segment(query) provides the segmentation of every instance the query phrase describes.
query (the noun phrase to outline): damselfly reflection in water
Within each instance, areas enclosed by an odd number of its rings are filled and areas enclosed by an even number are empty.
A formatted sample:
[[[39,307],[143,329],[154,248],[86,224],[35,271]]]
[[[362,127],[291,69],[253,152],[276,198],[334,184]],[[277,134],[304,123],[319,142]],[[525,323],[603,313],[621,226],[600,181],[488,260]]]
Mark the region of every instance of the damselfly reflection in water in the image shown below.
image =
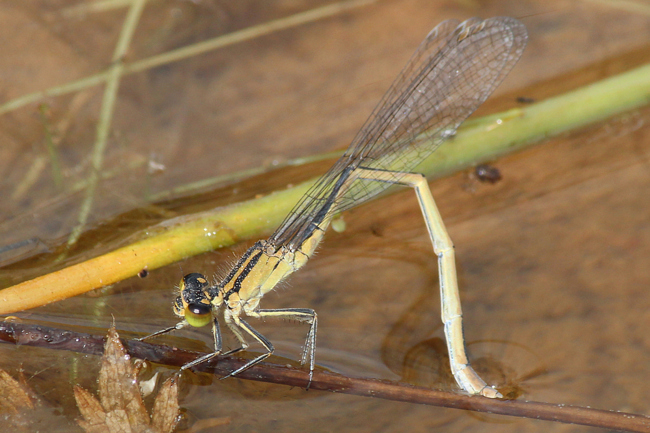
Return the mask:
[[[213,324],[214,352],[185,365],[181,369],[190,368],[220,355],[224,356],[249,348],[245,337],[250,337],[262,344],[267,351],[226,376],[233,376],[261,362],[274,352],[273,344],[251,326],[241,315],[257,318],[277,317],[307,323],[309,328],[300,363],[309,363],[309,384],[313,378],[318,317],[314,310],[306,308],[260,309],[260,299],[279,283],[304,265],[313,254],[334,216],[366,201],[393,185],[405,185],[415,190],[438,261],[443,323],[452,372],[459,386],[467,393],[500,398],[500,392],[485,383],[471,367],[466,353],[453,247],[424,176],[411,171],[443,142],[454,135],[457,128],[496,88],[521,56],[527,41],[527,33],[523,24],[513,18],[497,17],[483,21],[473,18],[460,24],[452,20],[443,22],[429,33],[341,158],[305,194],[271,237],[257,242],[243,255],[224,279],[213,285],[200,273],[185,275],[180,284],[180,293],[173,305],[174,313],[184,319],[174,326],[144,337],[148,338],[188,326],[198,327]],[[224,353],[218,315],[222,308],[225,323],[238,339],[242,347]]]

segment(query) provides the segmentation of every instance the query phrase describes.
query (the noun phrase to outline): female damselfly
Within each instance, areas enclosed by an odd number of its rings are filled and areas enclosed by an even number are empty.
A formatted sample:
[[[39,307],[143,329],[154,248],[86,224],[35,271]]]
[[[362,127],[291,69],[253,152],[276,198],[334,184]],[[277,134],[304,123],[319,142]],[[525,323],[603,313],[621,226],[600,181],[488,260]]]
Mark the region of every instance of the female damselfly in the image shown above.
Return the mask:
[[[214,352],[184,365],[182,369],[190,368],[220,355],[227,355],[248,348],[244,335],[251,336],[265,347],[266,351],[227,376],[233,376],[261,362],[274,352],[273,345],[242,318],[242,314],[257,318],[273,317],[296,320],[310,325],[301,359],[302,364],[309,362],[309,380],[311,384],[315,362],[317,316],[314,310],[305,308],[259,309],[260,299],[280,282],[304,265],[313,254],[334,216],[370,199],[393,185],[404,185],[414,188],[438,259],[443,323],[452,372],[459,386],[467,392],[493,398],[502,396],[497,390],[486,384],[472,368],[467,357],[463,333],[461,308],[455,266],[454,249],[424,176],[411,171],[443,142],[453,136],[461,123],[487,99],[519,59],[526,45],[527,33],[523,24],[513,18],[497,17],[482,21],[474,18],[461,23],[451,20],[443,22],[432,30],[421,44],[344,154],[308,191],[269,239],[258,241],[243,255],[224,279],[213,285],[201,274],[193,273],[184,276],[179,287],[180,293],[173,305],[174,313],[184,319],[174,326],[144,337],[148,338],[188,326],[204,326],[212,322],[214,338]],[[222,339],[218,317],[222,308],[225,323],[241,343],[241,348],[222,353]]]

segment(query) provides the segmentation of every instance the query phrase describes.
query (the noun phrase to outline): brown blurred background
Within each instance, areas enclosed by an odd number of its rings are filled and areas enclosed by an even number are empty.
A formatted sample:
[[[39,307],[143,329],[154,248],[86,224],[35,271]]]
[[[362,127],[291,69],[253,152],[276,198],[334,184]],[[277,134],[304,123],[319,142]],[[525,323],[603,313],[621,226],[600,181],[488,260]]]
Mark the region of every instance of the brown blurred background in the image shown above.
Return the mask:
[[[529,44],[521,61],[477,114],[482,115],[522,105],[517,96],[542,100],[639,66],[650,61],[650,1],[384,0],[122,78],[105,157],[103,178],[97,190],[87,228],[98,231],[87,257],[123,241],[132,231],[160,218],[239,201],[314,175],[313,168],[270,170],[287,160],[345,148],[416,47],[432,27],[445,19],[509,15],[520,19],[529,29]],[[643,108],[564,135],[494,162],[504,179],[495,184],[480,183],[467,171],[432,183],[433,192],[455,244],[470,356],[490,381],[525,399],[649,414],[650,372],[650,216],[650,109]],[[264,308],[309,307],[319,311],[318,365],[354,376],[406,381],[436,388],[456,389],[448,377],[431,374],[431,363],[444,362],[439,353],[440,326],[436,263],[413,192],[404,191],[346,213],[347,230],[329,233],[318,255],[285,286],[263,299]],[[0,115],[0,245],[11,246],[0,257],[2,287],[41,273],[36,257],[47,256],[74,228],[84,191],[78,185],[87,178],[103,90],[101,85],[24,106]],[[198,375],[185,381],[181,404],[187,411],[187,425],[197,419],[230,416],[235,431],[407,431],[584,432],[596,429],[529,420],[476,415],[458,411],[229,380],[222,382]],[[96,2],[107,7],[96,11],[91,1],[0,1],[0,103],[87,77],[108,68],[128,5],[124,2]],[[28,312],[23,317],[71,326],[90,326],[102,334],[114,315],[118,328],[145,333],[176,322],[171,311],[174,286],[185,271],[215,274],[250,244],[246,243],[151,272],[148,278],[128,280],[93,297],[80,297]],[[149,1],[125,59],[127,63],[329,4],[321,1]],[[98,358],[28,348],[0,346],[0,367],[15,372],[22,367],[31,384],[59,414],[51,430],[75,429],[71,382],[92,388]],[[266,322],[257,328],[276,344],[278,356],[297,360],[306,329],[298,324]],[[256,167],[269,167],[269,172],[244,183],[232,182],[182,194],[169,191],[192,182]],[[212,344],[208,329],[179,332],[175,343],[203,348]],[[55,182],[47,141],[56,147],[62,182]],[[159,206],[161,197],[179,200],[177,205]]]

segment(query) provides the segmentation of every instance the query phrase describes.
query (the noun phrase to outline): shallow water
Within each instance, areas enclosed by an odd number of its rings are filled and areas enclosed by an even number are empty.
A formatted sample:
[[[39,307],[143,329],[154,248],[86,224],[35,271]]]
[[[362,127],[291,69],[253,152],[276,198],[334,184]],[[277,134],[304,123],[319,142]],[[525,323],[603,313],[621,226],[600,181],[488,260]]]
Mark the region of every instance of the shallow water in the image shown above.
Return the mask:
[[[243,200],[313,175],[315,168],[280,169],[247,181],[150,206],[147,197],[204,178],[345,147],[420,40],[435,23],[453,17],[508,15],[521,17],[531,35],[525,55],[480,114],[517,106],[517,95],[543,99],[648,62],[650,15],[616,9],[615,4],[582,2],[496,2],[482,6],[473,3],[398,1],[374,5],[123,79],[105,166],[122,170],[99,185],[89,226],[96,231],[68,260],[77,260],[111,249],[139,229],[169,217]],[[523,399],[648,414],[650,277],[650,199],[650,109],[644,108],[568,134],[494,162],[504,179],[494,185],[479,182],[467,171],[433,182],[431,187],[456,248],[468,347],[472,360],[489,381]],[[455,389],[443,366],[436,261],[412,191],[403,191],[345,213],[346,231],[329,232],[316,257],[283,287],[263,298],[265,308],[310,307],[319,313],[317,365],[350,376],[404,381],[434,388]],[[0,117],[3,184],[2,235],[5,246],[28,238],[41,240],[4,255],[0,277],[5,286],[59,266],[48,253],[74,227],[82,194],[72,189],[87,167],[101,91],[97,87],[74,95],[49,99],[47,121],[39,117],[37,106],[28,106]],[[231,417],[230,429],[238,431],[597,431],[591,428],[467,412],[243,381],[187,374],[181,398],[187,426],[199,419]],[[91,328],[101,336],[114,318],[119,330],[145,333],[176,323],[171,310],[175,287],[183,273],[195,271],[214,276],[253,240],[131,278],[110,288],[19,314],[23,318]],[[62,13],[37,2],[25,7],[3,2],[0,19],[51,43],[48,57],[34,47],[6,60],[13,71],[27,63],[32,76],[3,91],[2,101],[99,71],[108,63],[123,10],[52,21]],[[136,59],[317,6],[306,2],[242,9],[217,3],[161,2],[147,6],[130,55]],[[13,374],[22,369],[29,383],[55,415],[49,431],[70,429],[77,414],[71,384],[92,388],[99,365],[97,357],[25,347],[0,345],[0,366]],[[294,323],[266,321],[255,326],[277,346],[277,364],[298,359],[306,328]],[[58,192],[47,169],[21,194],[16,192],[40,157],[48,160],[43,145],[45,124],[59,137],[65,188]],[[212,343],[208,329],[183,331],[159,341],[204,350]],[[158,365],[155,369],[168,376],[173,371]]]

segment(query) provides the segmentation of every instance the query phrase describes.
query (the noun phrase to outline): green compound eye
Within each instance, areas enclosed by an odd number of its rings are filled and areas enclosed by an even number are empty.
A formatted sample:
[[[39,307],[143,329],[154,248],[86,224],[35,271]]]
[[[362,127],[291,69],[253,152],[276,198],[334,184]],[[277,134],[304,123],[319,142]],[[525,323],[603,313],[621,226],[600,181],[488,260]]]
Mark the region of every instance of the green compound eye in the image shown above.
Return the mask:
[[[210,323],[211,319],[211,307],[209,304],[195,303],[186,305],[184,317],[191,326],[196,327],[201,327],[205,326]]]

